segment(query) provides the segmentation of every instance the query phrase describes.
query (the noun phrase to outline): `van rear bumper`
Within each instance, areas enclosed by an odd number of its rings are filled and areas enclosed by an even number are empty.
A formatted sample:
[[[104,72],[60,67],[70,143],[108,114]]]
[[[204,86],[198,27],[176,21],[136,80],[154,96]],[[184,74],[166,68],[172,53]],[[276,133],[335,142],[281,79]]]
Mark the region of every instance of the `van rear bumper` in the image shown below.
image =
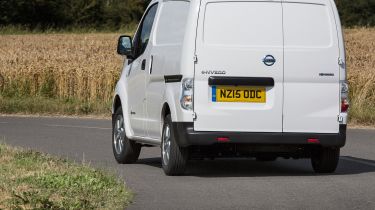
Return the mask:
[[[320,145],[324,147],[343,147],[346,142],[346,125],[340,125],[339,133],[291,133],[265,133],[243,132],[208,132],[194,131],[194,126],[192,122],[173,122],[174,133],[179,146],[184,147],[196,145],[211,145],[219,143],[251,144],[268,145]],[[222,138],[229,138],[229,141],[221,142],[216,139]],[[308,139],[316,139],[320,142],[313,142],[315,143],[308,142]]]

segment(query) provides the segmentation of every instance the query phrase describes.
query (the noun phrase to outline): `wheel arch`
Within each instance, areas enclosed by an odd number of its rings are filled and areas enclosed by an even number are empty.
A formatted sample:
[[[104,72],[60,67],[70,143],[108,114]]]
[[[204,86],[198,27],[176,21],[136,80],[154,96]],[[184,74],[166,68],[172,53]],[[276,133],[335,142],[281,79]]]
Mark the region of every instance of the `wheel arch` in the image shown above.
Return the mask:
[[[112,114],[114,114],[118,107],[122,107],[122,104],[120,96],[117,94],[116,94],[113,100],[112,110]]]
[[[160,130],[162,132],[163,127],[165,119],[168,114],[171,114],[170,106],[169,106],[168,102],[164,102],[164,105],[163,103],[160,119],[161,119]]]
[[[128,100],[127,102],[128,97],[126,89],[126,82],[120,79],[116,86],[114,98],[113,96],[112,112],[112,116],[113,115],[118,107],[121,107],[122,109],[124,119],[125,123],[125,128],[127,137],[131,139],[134,135],[134,133],[132,129],[131,129],[129,116],[128,113]]]

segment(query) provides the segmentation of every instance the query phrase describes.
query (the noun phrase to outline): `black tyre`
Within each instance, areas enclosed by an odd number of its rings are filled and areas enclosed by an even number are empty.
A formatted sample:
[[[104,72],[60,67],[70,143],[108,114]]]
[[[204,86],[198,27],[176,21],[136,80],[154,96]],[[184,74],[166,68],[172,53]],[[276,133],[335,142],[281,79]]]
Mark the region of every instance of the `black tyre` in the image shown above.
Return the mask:
[[[175,135],[173,131],[172,126],[171,116],[168,115],[165,120],[163,127],[162,137],[161,154],[162,163],[162,167],[166,175],[171,176],[180,175],[184,174],[186,166],[187,160],[188,152],[187,148],[183,148],[178,146],[176,142]]]
[[[113,119],[112,126],[112,145],[114,156],[117,162],[121,164],[129,164],[133,163],[137,161],[141,150],[141,145],[131,140],[126,137],[124,119],[121,107],[119,107],[116,111]]]
[[[340,154],[340,149],[338,148],[320,148],[313,151],[311,159],[312,165],[313,168],[316,173],[334,173],[338,165]]]

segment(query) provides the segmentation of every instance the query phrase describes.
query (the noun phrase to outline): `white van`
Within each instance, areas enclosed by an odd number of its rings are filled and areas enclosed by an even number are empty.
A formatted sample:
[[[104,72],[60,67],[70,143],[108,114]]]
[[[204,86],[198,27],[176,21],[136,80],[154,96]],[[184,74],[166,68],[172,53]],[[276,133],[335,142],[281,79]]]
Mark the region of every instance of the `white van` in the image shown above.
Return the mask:
[[[134,163],[138,158],[142,146],[160,146],[163,169],[167,175],[178,175],[183,173],[188,160],[223,157],[253,157],[261,161],[273,161],[279,157],[288,158],[311,158],[314,171],[320,173],[333,173],[338,165],[340,150],[345,144],[348,103],[347,97],[348,87],[346,78],[345,53],[341,26],[334,0],[232,0],[154,0],[149,5],[141,21],[133,39],[128,36],[120,36],[118,46],[118,54],[127,56],[121,77],[117,84],[113,105],[113,149],[116,160],[120,163]]]

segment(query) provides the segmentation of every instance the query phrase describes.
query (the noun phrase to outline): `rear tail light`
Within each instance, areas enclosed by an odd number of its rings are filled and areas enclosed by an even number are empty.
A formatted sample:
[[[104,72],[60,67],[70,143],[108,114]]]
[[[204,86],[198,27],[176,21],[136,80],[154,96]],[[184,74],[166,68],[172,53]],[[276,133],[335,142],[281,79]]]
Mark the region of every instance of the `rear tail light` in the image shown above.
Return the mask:
[[[349,103],[347,99],[342,99],[341,104],[341,112],[345,112],[344,113],[348,111],[349,107]]]
[[[346,82],[342,82],[344,83],[341,83],[341,112],[343,112],[344,113],[348,111],[349,107],[349,98],[348,100],[349,87],[347,83]]]
[[[182,107],[183,108],[187,110],[193,110],[193,94],[194,82],[192,78],[186,78],[188,79],[184,79],[182,83],[182,94],[180,102]]]

